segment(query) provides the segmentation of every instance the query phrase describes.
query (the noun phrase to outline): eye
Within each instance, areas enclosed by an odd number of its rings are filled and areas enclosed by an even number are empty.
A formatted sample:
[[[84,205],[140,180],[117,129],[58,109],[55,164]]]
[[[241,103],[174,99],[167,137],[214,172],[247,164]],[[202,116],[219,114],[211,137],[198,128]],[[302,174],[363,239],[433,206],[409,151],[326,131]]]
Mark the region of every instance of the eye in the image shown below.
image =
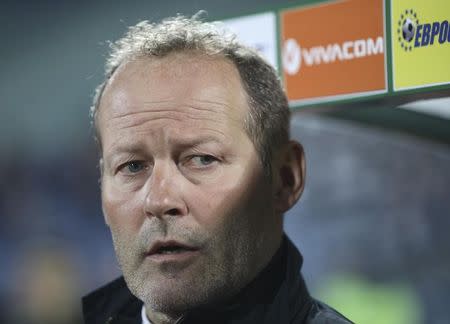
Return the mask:
[[[195,162],[202,165],[208,165],[216,161],[216,159],[214,156],[210,155],[200,155],[198,156],[194,156],[193,158],[194,162]]]
[[[131,161],[122,165],[119,169],[119,171],[128,174],[135,174],[140,172],[146,168],[144,162],[140,161]]]
[[[192,167],[201,168],[206,167],[218,161],[219,160],[215,157],[211,155],[193,155],[192,157],[191,155],[189,162],[194,166]]]

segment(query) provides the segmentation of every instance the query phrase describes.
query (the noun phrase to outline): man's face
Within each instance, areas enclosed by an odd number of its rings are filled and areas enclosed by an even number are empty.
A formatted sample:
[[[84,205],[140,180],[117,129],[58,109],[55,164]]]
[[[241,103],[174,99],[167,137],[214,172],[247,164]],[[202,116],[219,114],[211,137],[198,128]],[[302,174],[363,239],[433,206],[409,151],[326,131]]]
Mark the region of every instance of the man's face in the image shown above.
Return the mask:
[[[98,124],[102,145],[102,200],[105,217],[111,231],[117,256],[129,289],[151,309],[176,314],[206,303],[215,302],[234,294],[252,279],[270,259],[281,241],[282,221],[273,211],[271,182],[265,176],[256,150],[244,129],[244,121],[248,112],[247,100],[236,67],[226,60],[200,57],[189,54],[172,54],[164,58],[150,59],[143,58],[123,64],[115,73],[104,92],[99,109]]]

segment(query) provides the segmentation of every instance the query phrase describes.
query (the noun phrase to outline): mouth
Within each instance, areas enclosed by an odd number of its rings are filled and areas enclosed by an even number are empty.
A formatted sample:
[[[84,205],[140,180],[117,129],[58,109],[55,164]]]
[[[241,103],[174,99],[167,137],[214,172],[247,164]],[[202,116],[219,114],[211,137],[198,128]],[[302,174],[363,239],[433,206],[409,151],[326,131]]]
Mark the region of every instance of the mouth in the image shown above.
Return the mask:
[[[192,255],[199,251],[199,248],[175,241],[171,240],[172,241],[158,241],[153,244],[150,249],[146,254],[146,256],[155,259],[164,259],[171,258],[184,257]]]

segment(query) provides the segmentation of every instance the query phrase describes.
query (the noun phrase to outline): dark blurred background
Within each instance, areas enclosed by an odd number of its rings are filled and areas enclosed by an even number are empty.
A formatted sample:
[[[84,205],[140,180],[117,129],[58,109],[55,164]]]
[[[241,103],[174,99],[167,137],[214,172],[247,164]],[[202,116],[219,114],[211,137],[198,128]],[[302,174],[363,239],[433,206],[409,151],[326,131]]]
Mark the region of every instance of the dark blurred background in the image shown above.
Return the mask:
[[[0,195],[0,323],[80,323],[80,296],[120,275],[110,237],[102,217],[98,180],[97,156],[88,113],[94,88],[102,80],[104,59],[108,49],[107,41],[119,38],[127,27],[143,19],[156,20],[179,13],[190,15],[201,9],[207,10],[211,19],[237,16],[300,2],[268,0],[232,2],[211,0],[193,1],[4,1],[0,1]],[[297,110],[291,126],[293,135],[305,145],[308,167],[307,185],[303,198],[286,216],[286,230],[305,257],[304,274],[313,294],[325,300],[359,323],[448,323],[450,316],[450,235],[450,126],[448,90],[401,97],[396,101],[383,100]],[[398,104],[430,97],[445,98],[420,103],[421,110],[403,109],[418,107],[413,103],[397,109]],[[428,115],[432,107],[438,107],[444,115]]]

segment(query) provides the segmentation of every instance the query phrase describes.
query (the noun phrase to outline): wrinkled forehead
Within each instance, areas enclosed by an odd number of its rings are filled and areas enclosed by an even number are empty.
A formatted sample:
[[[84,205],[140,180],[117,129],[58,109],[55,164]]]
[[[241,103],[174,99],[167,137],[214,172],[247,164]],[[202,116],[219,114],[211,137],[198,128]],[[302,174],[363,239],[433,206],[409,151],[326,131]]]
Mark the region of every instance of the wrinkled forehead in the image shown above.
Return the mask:
[[[124,104],[138,102],[146,98],[157,102],[170,101],[202,100],[227,104],[230,113],[241,115],[247,112],[247,97],[238,70],[230,60],[220,56],[209,56],[183,52],[170,54],[161,58],[157,57],[139,57],[122,63],[112,76],[105,87],[99,107],[99,113],[106,109],[114,113],[124,113],[119,109],[130,109],[129,105]]]
[[[131,136],[130,132],[139,132],[144,129],[153,128],[156,132],[169,126],[186,130],[196,133],[202,130],[210,130],[221,133],[228,140],[242,136],[249,137],[246,127],[249,109],[246,93],[243,88],[239,73],[233,63],[227,59],[178,54],[160,58],[140,58],[124,63],[114,74],[105,88],[99,107],[96,121],[97,133],[101,153],[121,136]]]

